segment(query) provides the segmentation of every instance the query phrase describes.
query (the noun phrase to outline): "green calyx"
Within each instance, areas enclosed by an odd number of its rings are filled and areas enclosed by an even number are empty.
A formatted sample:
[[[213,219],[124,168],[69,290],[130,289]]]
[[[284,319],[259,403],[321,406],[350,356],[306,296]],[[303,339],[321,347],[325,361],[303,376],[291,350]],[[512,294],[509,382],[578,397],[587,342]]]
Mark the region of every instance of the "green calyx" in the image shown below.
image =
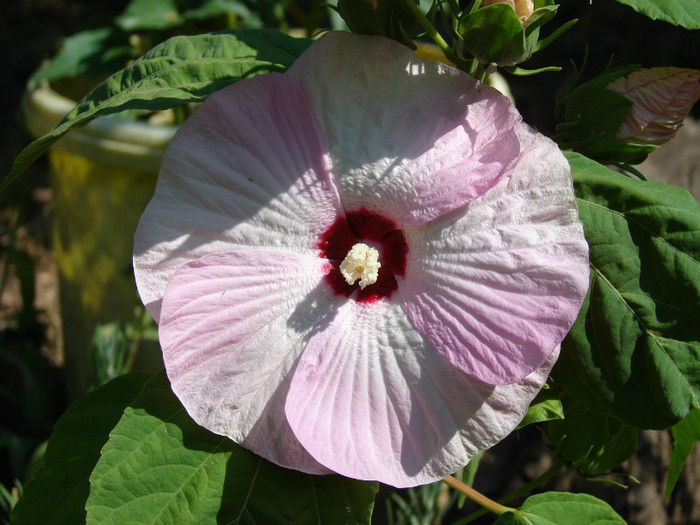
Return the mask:
[[[345,21],[352,32],[360,34],[385,36],[406,44],[411,48],[415,48],[411,35],[418,26],[413,14],[406,4],[405,0],[338,0],[337,11]]]
[[[539,41],[540,27],[555,15],[558,7],[552,0],[538,0],[532,13],[523,24],[513,8],[508,3],[496,3],[464,13],[459,22],[459,32],[462,38],[463,51],[465,55],[470,55],[483,64],[494,64],[500,66],[514,66],[529,59],[531,55],[544,47],[543,41]],[[566,25],[566,30],[571,25]]]

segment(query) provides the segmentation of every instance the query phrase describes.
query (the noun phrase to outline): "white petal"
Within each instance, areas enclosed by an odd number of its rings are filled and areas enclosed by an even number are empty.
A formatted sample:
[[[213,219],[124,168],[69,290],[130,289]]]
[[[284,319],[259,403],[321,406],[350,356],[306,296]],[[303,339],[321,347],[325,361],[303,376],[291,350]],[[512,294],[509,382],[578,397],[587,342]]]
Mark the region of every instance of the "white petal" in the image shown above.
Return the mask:
[[[495,90],[444,64],[419,59],[410,49],[389,39],[333,32],[326,35],[299,58],[287,73],[302,86],[322,127],[331,158],[333,175],[345,209],[352,211],[363,208],[380,213],[402,227],[422,224],[479,196],[493,186],[516,161],[519,150],[513,127],[522,120],[511,102]]]
[[[245,247],[278,248],[300,253],[316,253],[320,235],[339,215],[339,202],[336,190],[328,175],[324,144],[317,122],[309,109],[305,96],[294,82],[282,75],[271,74],[240,82],[212,95],[182,126],[166,153],[155,194],[143,215],[136,233],[134,263],[137,284],[144,303],[157,321],[163,292],[169,278],[182,264],[209,253],[220,253]]]
[[[299,444],[286,421],[284,403],[295,364],[313,327],[326,316],[331,307],[329,288],[323,280],[325,261],[317,257],[270,250],[240,250],[230,253],[207,255],[184,266],[175,273],[168,284],[164,297],[159,333],[166,369],[174,392],[197,423],[214,432],[228,437],[277,464],[310,473],[328,472],[313,460]]]
[[[311,338],[296,369],[286,403],[286,412],[290,425],[303,446],[321,463],[340,474],[357,479],[376,480],[398,487],[419,485],[440,479],[464,466],[474,455],[501,440],[520,422],[533,398],[545,380],[557,355],[521,383],[499,387],[484,384],[459,371],[438,354],[423,337],[411,327],[398,303],[386,301],[368,304],[349,301],[336,310]]]
[[[566,335],[575,320],[588,287],[588,248],[577,213],[568,162],[550,140],[523,126],[520,135],[524,155],[511,174],[485,195],[459,210],[422,227],[406,231],[409,250],[405,279],[399,282],[400,295],[411,324],[430,341],[440,353],[461,370],[490,384],[507,384],[518,381],[544,363]]]

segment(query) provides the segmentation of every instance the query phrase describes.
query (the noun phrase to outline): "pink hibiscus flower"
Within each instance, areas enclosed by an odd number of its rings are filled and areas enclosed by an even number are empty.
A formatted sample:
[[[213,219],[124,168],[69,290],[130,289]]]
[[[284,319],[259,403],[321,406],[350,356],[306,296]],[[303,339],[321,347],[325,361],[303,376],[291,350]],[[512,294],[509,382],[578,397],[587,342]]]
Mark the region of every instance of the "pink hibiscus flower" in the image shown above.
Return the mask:
[[[628,98],[633,102],[632,108],[621,124],[615,136],[616,140],[638,144],[646,144],[661,145],[673,138],[694,105],[700,98],[700,71],[696,70],[671,67],[659,67],[657,68],[640,68],[608,84],[607,88]]]
[[[519,423],[557,358],[560,343],[575,320],[588,285],[588,250],[577,214],[568,164],[554,143],[525,126],[511,103],[496,91],[447,66],[419,59],[404,46],[383,38],[333,32],[312,45],[285,74],[265,75],[237,83],[211,96],[182,127],[167,152],[153,199],[144,213],[136,235],[134,263],[139,293],[158,324],[165,365],[173,390],[195,421],[280,465],[311,473],[334,473],[408,487],[434,481],[464,466],[474,455],[501,440]]]

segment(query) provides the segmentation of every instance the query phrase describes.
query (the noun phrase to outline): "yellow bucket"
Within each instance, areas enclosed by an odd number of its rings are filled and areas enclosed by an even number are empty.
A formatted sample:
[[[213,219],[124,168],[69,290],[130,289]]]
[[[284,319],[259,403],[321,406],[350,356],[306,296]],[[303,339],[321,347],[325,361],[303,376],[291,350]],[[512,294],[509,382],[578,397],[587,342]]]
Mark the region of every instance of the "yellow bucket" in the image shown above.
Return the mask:
[[[134,283],[131,258],[134,232],[140,216],[154,190],[158,172],[165,150],[177,128],[111,117],[102,117],[66,135],[48,151],[53,193],[52,234],[58,272],[66,374],[69,394],[72,398],[91,386],[90,367],[90,345],[95,326],[99,323],[133,320],[135,308],[140,304]],[[27,90],[23,103],[23,116],[28,131],[37,139],[53,128],[76,103],[45,86]],[[161,365],[159,349],[145,347],[137,359],[137,368],[155,369]]]

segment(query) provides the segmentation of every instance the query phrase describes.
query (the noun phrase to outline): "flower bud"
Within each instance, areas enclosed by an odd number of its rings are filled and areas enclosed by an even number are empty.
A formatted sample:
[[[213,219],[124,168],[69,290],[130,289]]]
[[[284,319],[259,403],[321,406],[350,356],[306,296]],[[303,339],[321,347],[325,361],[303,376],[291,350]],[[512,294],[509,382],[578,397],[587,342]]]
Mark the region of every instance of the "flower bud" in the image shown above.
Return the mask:
[[[615,140],[628,143],[660,145],[671,139],[680,127],[694,104],[700,97],[700,71],[670,67],[661,67],[646,69],[638,69],[609,83],[606,88],[626,97],[633,102],[633,106],[621,124],[615,135]]]
[[[542,47],[539,41],[540,27],[555,16],[558,7],[553,0],[540,0],[536,10],[533,0],[483,0],[480,8],[464,13],[460,19],[457,29],[461,37],[458,53],[465,59],[475,58],[482,64],[493,64],[503,67],[514,66],[527,60]]]
[[[514,10],[524,27],[535,9],[533,0],[483,0],[481,5],[485,7],[497,3],[508,3]]]

